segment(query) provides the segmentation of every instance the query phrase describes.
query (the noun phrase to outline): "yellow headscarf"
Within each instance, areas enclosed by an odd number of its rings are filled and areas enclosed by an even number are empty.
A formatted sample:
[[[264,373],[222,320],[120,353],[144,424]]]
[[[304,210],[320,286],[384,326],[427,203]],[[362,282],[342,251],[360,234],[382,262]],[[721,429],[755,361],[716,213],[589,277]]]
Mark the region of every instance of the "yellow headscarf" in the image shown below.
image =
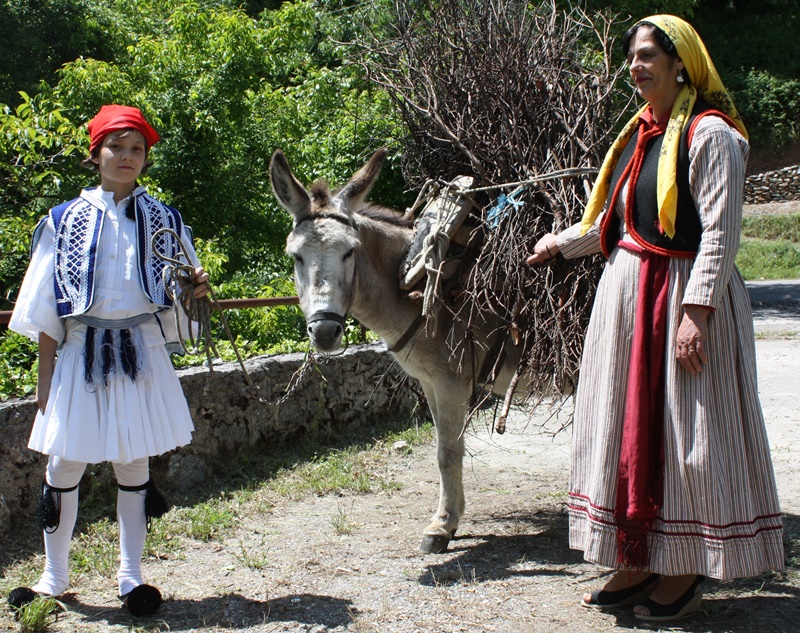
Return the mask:
[[[649,23],[663,30],[675,46],[678,55],[683,62],[690,79],[679,92],[672,109],[665,133],[658,165],[657,188],[657,198],[660,222],[665,232],[670,238],[674,237],[677,197],[676,171],[681,134],[689,121],[692,110],[698,98],[730,117],[744,137],[748,137],[745,127],[709,56],[701,39],[692,26],[680,18],[670,15],[655,15],[643,19],[639,23]],[[629,120],[605,156],[599,175],[592,191],[581,221],[581,235],[585,234],[603,210],[614,170],[624,147],[635,131],[641,114],[648,108],[648,103]]]

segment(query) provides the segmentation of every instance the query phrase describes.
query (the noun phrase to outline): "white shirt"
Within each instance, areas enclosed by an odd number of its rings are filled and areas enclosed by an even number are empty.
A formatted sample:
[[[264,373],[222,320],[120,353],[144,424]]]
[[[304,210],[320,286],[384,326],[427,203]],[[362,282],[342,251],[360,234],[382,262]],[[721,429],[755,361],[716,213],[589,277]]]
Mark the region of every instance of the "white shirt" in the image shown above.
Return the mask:
[[[115,204],[112,193],[97,189],[83,190],[82,194],[104,209],[103,225],[98,240],[94,297],[86,316],[103,319],[121,319],[141,314],[159,312],[159,307],[151,302],[143,291],[138,269],[136,223],[124,215],[130,196]],[[62,319],[58,316],[55,299],[53,249],[55,233],[52,218],[48,217],[40,238],[35,248],[18,296],[9,325],[10,329],[36,341],[41,331],[59,342],[64,342],[66,336],[83,338],[86,327],[71,318]],[[146,346],[164,344],[166,334],[170,340],[176,340],[173,311],[163,310],[159,315],[160,323],[155,319],[149,319],[139,326]],[[193,265],[198,267],[197,256],[184,229],[181,237]],[[187,335],[187,330],[182,323],[182,332]]]

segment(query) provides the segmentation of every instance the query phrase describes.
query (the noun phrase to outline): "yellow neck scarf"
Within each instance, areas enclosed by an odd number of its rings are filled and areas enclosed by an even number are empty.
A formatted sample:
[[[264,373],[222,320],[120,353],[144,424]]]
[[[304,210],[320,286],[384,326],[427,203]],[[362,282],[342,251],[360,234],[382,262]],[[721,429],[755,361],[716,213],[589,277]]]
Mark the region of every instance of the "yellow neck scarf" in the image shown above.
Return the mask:
[[[674,103],[666,129],[658,164],[657,195],[660,222],[665,232],[670,238],[674,237],[677,197],[676,170],[681,135],[688,123],[693,108],[698,98],[730,117],[744,137],[748,137],[745,127],[708,54],[702,41],[692,26],[680,18],[669,15],[654,15],[639,22],[653,25],[663,30],[675,46],[679,57],[683,62],[691,83],[687,82],[680,91]],[[581,235],[585,234],[603,210],[614,170],[623,149],[635,131],[641,114],[650,106],[646,105],[630,119],[612,145],[605,157],[581,221]]]

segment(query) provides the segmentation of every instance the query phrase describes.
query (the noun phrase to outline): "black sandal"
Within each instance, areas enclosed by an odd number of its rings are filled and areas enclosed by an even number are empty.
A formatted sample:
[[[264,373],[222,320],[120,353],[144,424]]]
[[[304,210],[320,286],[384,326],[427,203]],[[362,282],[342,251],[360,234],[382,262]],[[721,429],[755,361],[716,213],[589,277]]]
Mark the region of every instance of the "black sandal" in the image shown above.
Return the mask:
[[[645,615],[634,613],[637,618],[644,621],[666,621],[678,619],[688,615],[698,610],[702,599],[702,591],[699,591],[700,584],[705,580],[704,576],[698,575],[687,590],[677,599],[673,603],[665,605],[648,599],[640,605],[647,608],[649,613]]]
[[[151,615],[159,610],[162,600],[161,593],[157,588],[146,584],[141,584],[120,598],[131,614],[137,616]]]
[[[590,601],[581,600],[582,606],[600,609],[608,609],[626,606],[639,603],[643,600],[647,599],[654,590],[660,577],[658,574],[651,574],[642,581],[632,586],[617,590],[612,591],[598,590],[592,592]]]

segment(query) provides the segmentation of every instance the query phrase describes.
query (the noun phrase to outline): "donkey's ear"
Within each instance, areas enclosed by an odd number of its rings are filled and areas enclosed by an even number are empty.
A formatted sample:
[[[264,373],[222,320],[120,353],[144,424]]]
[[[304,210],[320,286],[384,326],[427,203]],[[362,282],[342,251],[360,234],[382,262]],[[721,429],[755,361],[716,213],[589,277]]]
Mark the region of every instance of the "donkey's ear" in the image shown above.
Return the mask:
[[[297,221],[309,213],[310,205],[310,198],[305,189],[294,176],[282,151],[279,149],[274,152],[270,164],[270,179],[273,191],[278,201]]]
[[[362,203],[377,178],[386,157],[388,150],[384,147],[375,152],[365,166],[360,169],[336,195],[335,199],[341,202],[343,210],[352,212]]]

